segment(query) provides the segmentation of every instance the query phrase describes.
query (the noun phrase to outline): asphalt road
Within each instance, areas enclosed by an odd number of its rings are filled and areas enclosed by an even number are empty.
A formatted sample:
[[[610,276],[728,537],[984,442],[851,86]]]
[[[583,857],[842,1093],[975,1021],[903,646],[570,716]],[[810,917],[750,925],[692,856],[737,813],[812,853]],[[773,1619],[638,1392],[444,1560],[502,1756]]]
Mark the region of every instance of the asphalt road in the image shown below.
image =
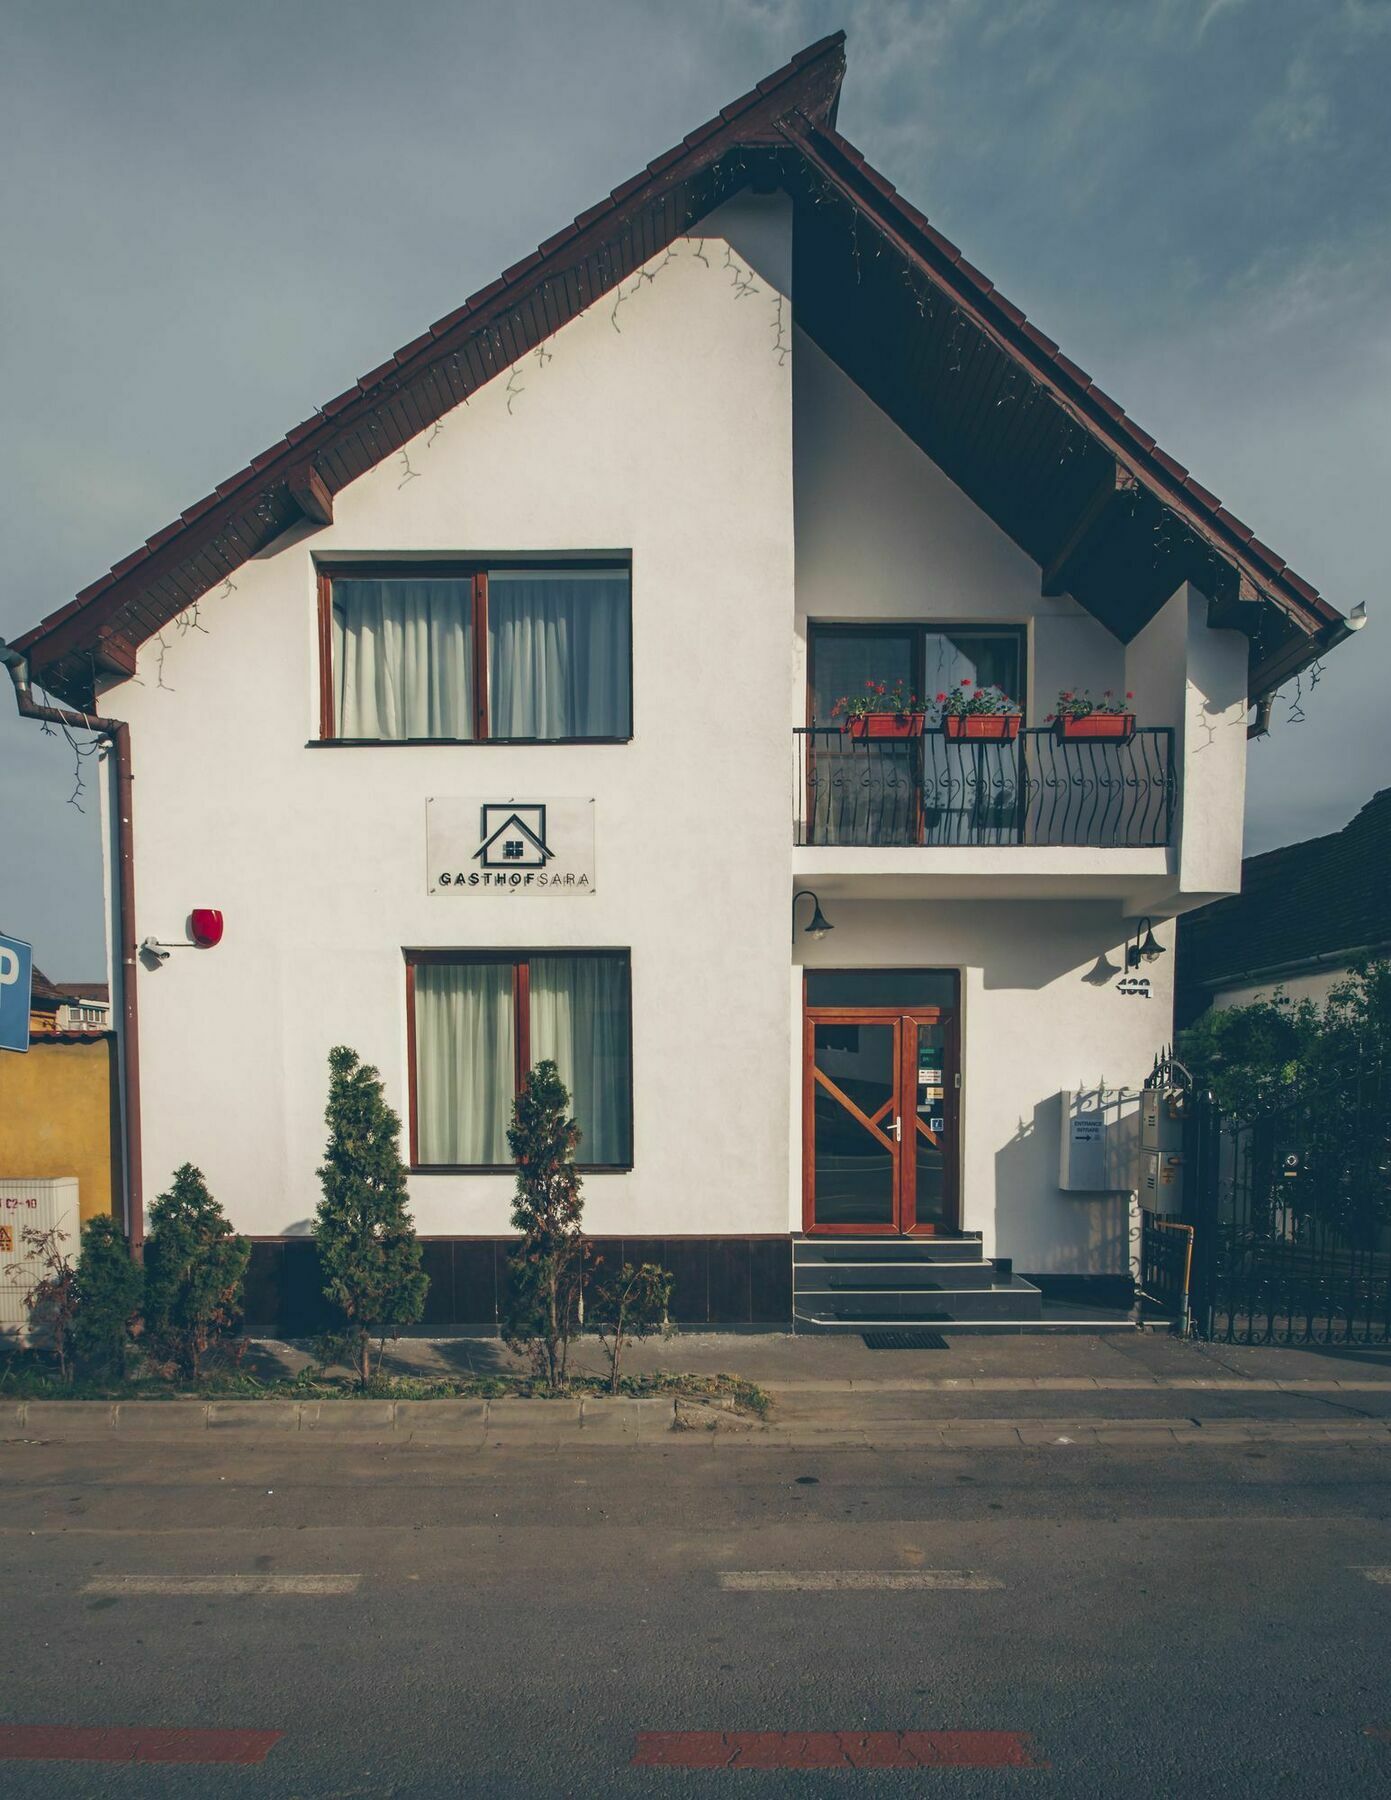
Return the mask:
[[[458,1452],[210,1434],[174,1443],[3,1443],[0,1456],[0,1745],[36,1747],[3,1727],[173,1727],[282,1733],[254,1764],[0,1760],[0,1795],[29,1796],[428,1796],[952,1794],[1102,1797],[1385,1796],[1391,1787],[1391,1451],[1369,1446],[1161,1449],[837,1450],[688,1443],[638,1450]],[[810,1769],[649,1767],[637,1758],[814,1761],[841,1748],[846,1755],[1013,1757],[1020,1767]],[[654,1739],[642,1733],[860,1733],[850,1738]],[[949,1740],[862,1735],[946,1732],[1017,1734]],[[50,1755],[75,1743],[58,1734],[37,1742]]]

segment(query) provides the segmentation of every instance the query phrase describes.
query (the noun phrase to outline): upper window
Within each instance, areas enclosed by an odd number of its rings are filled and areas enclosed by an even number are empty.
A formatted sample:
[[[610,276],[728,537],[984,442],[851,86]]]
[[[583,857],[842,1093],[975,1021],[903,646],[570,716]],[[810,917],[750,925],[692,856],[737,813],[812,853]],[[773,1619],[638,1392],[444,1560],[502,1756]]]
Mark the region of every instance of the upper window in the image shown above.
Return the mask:
[[[325,739],[353,741],[534,741],[623,740],[631,735],[631,577],[627,568],[542,565],[495,567],[412,565],[395,568],[320,571],[321,734]]]
[[[842,696],[862,691],[869,679],[892,688],[901,679],[905,689],[922,699],[930,719],[937,716],[936,694],[948,692],[962,681],[999,688],[1024,707],[1024,633],[1020,628],[941,625],[930,623],[894,625],[811,624],[809,687],[811,723],[831,724],[833,706]]]

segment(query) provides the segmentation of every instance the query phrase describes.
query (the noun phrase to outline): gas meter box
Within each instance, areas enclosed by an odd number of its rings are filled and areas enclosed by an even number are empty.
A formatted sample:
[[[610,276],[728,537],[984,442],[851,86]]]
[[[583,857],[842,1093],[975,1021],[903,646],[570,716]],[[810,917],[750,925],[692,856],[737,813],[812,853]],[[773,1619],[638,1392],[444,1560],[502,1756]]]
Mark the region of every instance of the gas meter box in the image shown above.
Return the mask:
[[[1185,1097],[1180,1089],[1148,1088],[1142,1091],[1140,1109],[1140,1146],[1143,1152],[1168,1153],[1182,1157],[1184,1128],[1183,1110]]]
[[[1145,1211],[1167,1216],[1181,1214],[1183,1210],[1184,1182],[1184,1158],[1182,1153],[1142,1149],[1140,1159],[1140,1205]]]

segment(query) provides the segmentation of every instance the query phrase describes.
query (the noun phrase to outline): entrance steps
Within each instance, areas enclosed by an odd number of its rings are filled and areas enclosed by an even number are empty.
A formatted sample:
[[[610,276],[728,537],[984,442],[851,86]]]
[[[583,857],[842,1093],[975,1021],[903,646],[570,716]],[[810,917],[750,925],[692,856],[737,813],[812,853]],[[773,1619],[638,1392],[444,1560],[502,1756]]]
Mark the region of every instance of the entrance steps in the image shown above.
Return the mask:
[[[800,1332],[855,1332],[883,1325],[914,1324],[938,1328],[1025,1325],[1042,1320],[1041,1290],[1018,1276],[1002,1277],[982,1254],[979,1234],[947,1237],[858,1237],[854,1238],[800,1237],[793,1238],[793,1327]]]

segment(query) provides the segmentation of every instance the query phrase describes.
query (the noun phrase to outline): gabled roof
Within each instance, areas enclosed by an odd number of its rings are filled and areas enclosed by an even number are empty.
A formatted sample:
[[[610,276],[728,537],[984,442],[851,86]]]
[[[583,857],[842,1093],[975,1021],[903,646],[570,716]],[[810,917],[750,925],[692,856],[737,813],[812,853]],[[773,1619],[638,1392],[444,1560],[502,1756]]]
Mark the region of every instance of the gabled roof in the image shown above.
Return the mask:
[[[1068,592],[1127,640],[1184,578],[1196,581],[1213,602],[1215,622],[1245,630],[1252,639],[1252,694],[1263,692],[1345,636],[1343,618],[1138,426],[876,172],[834,126],[845,62],[843,32],[810,46],[293,430],[16,642],[38,684],[75,705],[90,706],[103,677],[133,674],[137,647],[293,525],[331,520],[334,495],[532,350],[741,189],[785,190],[795,203],[793,300],[798,324],[1042,567],[1044,592]]]
[[[1341,831],[1273,850],[1243,861],[1241,892],[1179,919],[1176,976],[1181,986],[1207,990],[1307,964],[1391,945],[1391,788],[1378,792]]]

